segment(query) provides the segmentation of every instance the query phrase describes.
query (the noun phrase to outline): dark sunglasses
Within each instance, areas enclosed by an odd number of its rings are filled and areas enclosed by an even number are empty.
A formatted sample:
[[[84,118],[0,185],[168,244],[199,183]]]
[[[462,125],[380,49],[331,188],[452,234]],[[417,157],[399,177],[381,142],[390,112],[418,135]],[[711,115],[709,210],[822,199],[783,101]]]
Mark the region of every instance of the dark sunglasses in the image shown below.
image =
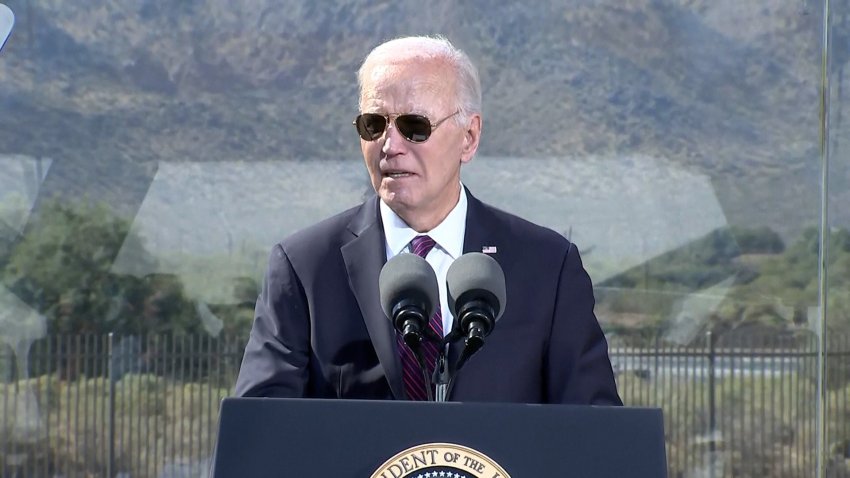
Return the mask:
[[[366,141],[373,141],[379,139],[386,129],[390,118],[394,119],[395,127],[404,138],[413,143],[421,143],[427,141],[433,131],[445,121],[458,114],[459,110],[433,124],[433,126],[427,117],[416,114],[384,115],[373,113],[365,113],[358,115],[353,123],[362,139]]]

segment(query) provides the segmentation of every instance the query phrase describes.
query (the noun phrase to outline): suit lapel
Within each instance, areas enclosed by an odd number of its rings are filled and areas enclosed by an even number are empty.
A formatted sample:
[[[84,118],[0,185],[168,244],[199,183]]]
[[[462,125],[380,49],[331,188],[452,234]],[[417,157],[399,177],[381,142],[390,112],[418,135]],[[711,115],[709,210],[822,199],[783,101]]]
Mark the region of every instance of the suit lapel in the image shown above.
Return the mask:
[[[350,286],[355,296],[380,363],[384,369],[393,395],[399,399],[404,397],[400,361],[395,346],[395,333],[390,322],[381,309],[379,297],[378,280],[381,269],[386,262],[386,247],[377,205],[377,198],[373,197],[363,205],[348,227],[355,237],[340,249],[346,266]]]
[[[481,201],[477,200],[467,189],[467,213],[465,233],[463,247],[463,253],[478,252],[480,253],[485,246],[495,246],[494,237],[489,237],[492,233],[489,226],[489,213]]]

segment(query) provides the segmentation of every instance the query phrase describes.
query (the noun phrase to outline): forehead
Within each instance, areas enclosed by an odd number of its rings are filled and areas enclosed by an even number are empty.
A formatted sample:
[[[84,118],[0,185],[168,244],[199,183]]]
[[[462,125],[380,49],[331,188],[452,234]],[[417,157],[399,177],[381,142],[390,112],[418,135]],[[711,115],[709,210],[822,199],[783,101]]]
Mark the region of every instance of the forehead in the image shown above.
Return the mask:
[[[391,113],[418,110],[432,110],[448,106],[453,102],[453,81],[446,80],[453,77],[451,70],[445,63],[429,59],[411,59],[411,60],[391,62],[377,62],[369,66],[364,75],[361,93],[361,109],[379,109]]]

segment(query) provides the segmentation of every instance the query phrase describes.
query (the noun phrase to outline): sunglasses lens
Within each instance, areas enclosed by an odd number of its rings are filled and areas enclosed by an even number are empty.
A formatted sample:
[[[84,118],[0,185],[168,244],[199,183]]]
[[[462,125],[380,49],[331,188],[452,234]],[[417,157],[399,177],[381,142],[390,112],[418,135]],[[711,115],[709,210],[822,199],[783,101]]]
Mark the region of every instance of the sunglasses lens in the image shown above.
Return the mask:
[[[355,122],[358,133],[365,141],[373,141],[379,138],[383,133],[386,127],[386,118],[378,114],[366,113],[358,116]]]
[[[411,142],[418,143],[426,141],[430,136],[432,131],[432,127],[430,122],[427,117],[420,115],[408,114],[398,116],[395,120],[395,126],[402,135]],[[355,121],[356,129],[363,140],[368,141],[373,141],[381,137],[387,126],[386,117],[373,113],[365,113],[358,116]]]
[[[400,133],[406,138],[412,142],[417,143],[426,141],[430,136],[432,130],[430,122],[426,117],[419,115],[408,114],[398,116],[395,123]]]

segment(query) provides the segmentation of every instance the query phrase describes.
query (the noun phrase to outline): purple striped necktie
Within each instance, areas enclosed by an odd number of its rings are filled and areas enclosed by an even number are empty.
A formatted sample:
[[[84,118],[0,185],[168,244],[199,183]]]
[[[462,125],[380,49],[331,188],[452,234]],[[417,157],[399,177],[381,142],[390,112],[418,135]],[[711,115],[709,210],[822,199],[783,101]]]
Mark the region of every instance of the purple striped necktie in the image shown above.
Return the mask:
[[[415,355],[404,342],[401,335],[397,334],[398,347],[402,364],[403,378],[406,392],[409,400],[423,401],[427,399],[426,384],[424,380]],[[411,242],[411,252],[424,258],[437,243],[428,235],[415,237]],[[429,377],[433,374],[438,354],[438,345],[430,341],[423,341],[422,348]],[[438,337],[443,337],[443,329],[440,303],[436,305],[436,313],[430,318],[429,326]]]

